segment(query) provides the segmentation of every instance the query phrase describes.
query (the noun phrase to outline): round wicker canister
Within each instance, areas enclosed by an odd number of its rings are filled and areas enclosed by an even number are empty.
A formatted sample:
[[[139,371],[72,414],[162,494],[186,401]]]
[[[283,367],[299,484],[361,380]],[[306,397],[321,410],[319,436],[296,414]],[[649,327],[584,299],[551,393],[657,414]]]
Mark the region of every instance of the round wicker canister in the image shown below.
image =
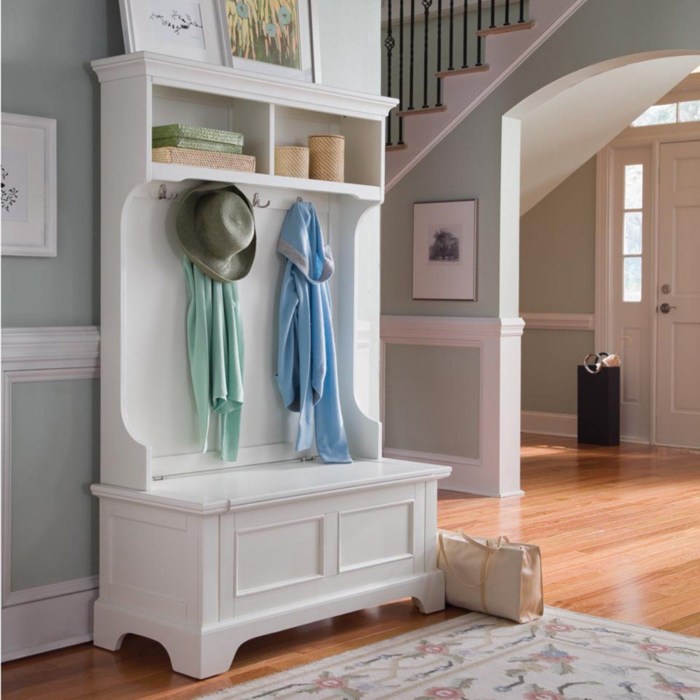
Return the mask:
[[[277,146],[275,149],[275,175],[304,178],[309,178],[309,148],[296,146]]]
[[[325,134],[321,135],[310,135],[308,140],[310,153],[310,177],[313,179],[344,182],[344,161],[345,137],[340,135]]]

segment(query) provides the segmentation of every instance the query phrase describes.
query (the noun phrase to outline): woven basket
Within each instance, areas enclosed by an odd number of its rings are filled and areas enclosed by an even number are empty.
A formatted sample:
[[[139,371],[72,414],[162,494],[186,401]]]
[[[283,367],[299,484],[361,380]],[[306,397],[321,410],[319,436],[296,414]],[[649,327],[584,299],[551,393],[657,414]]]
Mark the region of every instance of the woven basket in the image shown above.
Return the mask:
[[[310,135],[308,140],[310,153],[310,178],[314,179],[340,182],[344,182],[344,162],[345,136],[325,134],[323,135]]]
[[[226,153],[171,147],[164,147],[152,149],[152,161],[162,163],[172,163],[249,172],[255,172],[256,160],[254,156]]]
[[[309,148],[294,146],[279,146],[275,148],[275,175],[291,177],[305,178],[309,178]]]

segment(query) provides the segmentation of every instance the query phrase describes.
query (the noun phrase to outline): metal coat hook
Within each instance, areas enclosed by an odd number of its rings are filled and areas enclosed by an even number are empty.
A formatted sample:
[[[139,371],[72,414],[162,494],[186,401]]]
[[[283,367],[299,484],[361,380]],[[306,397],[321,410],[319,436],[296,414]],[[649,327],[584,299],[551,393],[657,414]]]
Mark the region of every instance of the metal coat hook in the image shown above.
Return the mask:
[[[265,208],[269,207],[271,203],[269,199],[266,204],[262,204],[260,198],[259,193],[255,192],[253,197],[252,206],[254,207],[261,208]]]
[[[298,203],[303,203],[304,201],[302,197],[301,196],[297,196],[296,201]]]
[[[177,198],[178,194],[176,193],[168,195],[167,188],[165,184],[161,184],[158,189],[157,194],[157,200],[173,200]]]

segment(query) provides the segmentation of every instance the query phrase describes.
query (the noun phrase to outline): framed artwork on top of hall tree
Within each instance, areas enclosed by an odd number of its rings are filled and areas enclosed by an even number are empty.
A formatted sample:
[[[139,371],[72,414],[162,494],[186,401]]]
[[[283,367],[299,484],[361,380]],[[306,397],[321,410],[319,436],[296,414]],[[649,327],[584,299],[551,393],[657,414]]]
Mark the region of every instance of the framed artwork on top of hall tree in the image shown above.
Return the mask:
[[[199,61],[221,66],[226,64],[224,35],[220,7],[223,0],[119,0],[125,48],[126,52],[146,51]]]
[[[464,200],[460,201],[414,203],[413,298],[475,301],[477,297],[477,200]]]
[[[57,253],[57,220],[56,119],[2,113],[2,151],[1,155],[2,193],[1,211],[2,225],[2,256],[56,257]]]
[[[318,39],[316,0],[223,0],[225,5],[224,25],[229,45],[228,57],[234,69],[307,82],[320,82],[320,65]]]

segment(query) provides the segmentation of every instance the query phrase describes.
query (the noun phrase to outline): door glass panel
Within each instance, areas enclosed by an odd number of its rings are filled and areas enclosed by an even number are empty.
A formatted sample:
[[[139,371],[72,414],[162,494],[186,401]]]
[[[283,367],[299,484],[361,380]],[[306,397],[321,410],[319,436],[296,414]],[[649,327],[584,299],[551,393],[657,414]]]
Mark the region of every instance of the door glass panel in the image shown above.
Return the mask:
[[[625,166],[625,179],[624,190],[625,198],[624,209],[642,209],[643,183],[643,164],[631,164]]]
[[[641,302],[642,296],[642,257],[626,257],[624,261],[623,288],[623,302]]]
[[[623,251],[624,255],[638,255],[642,253],[642,221],[643,215],[641,211],[638,212],[625,212],[624,217],[624,236]]]
[[[700,100],[695,100],[693,101],[679,102],[679,121],[683,122],[700,121]]]
[[[662,105],[655,105],[649,108],[636,119],[632,122],[632,126],[647,126],[661,124],[676,123],[676,103],[671,103]]]

